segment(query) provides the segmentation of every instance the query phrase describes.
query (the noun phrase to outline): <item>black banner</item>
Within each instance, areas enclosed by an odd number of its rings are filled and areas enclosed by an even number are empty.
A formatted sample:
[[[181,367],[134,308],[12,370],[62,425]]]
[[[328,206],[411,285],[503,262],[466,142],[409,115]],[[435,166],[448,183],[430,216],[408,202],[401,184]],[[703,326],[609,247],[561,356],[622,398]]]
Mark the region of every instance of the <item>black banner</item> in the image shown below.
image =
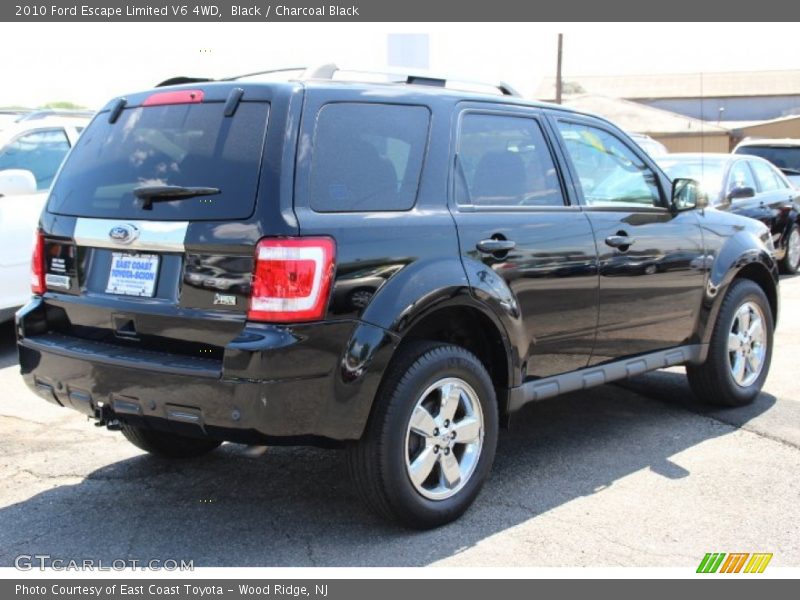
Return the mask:
[[[612,594],[630,598],[646,597],[650,600],[673,600],[676,596],[703,593],[724,594],[725,600],[734,600],[772,592],[776,595],[785,593],[788,598],[794,582],[772,579],[764,580],[718,579],[713,583],[688,580],[655,581],[651,580],[535,580],[513,579],[490,580],[452,579],[408,580],[355,580],[333,579],[295,580],[277,578],[270,580],[247,580],[241,581],[206,579],[193,580],[78,580],[74,579],[52,580],[43,579],[22,581],[7,580],[0,582],[0,596],[5,599],[56,600],[186,600],[209,599],[242,600],[299,598],[314,600],[356,600],[360,599],[401,600],[453,597],[462,600],[493,598],[524,599],[567,594],[589,598]]]
[[[785,22],[800,18],[800,4],[776,0],[761,0],[757,5],[716,1],[672,0],[668,2],[643,2],[639,0],[604,0],[600,2],[561,2],[506,0],[466,0],[433,2],[429,0],[357,0],[347,1],[290,0],[280,3],[263,0],[234,2],[209,0],[61,0],[20,1],[0,4],[0,21],[67,22],[83,21],[106,22],[338,22],[475,22],[620,21],[677,21],[681,19],[695,21],[769,21],[779,17]],[[665,35],[665,48],[674,42],[691,43],[678,35],[674,38]]]

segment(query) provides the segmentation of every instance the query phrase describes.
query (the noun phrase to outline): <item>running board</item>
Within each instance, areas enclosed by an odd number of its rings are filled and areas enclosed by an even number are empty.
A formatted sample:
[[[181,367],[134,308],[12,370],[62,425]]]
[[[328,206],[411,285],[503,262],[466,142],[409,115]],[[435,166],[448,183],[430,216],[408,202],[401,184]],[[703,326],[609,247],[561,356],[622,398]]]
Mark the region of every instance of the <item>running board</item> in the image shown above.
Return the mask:
[[[675,347],[657,352],[635,356],[558,375],[530,381],[509,391],[508,412],[514,412],[527,403],[541,400],[570,392],[586,389],[638,375],[653,370],[689,363],[702,363],[705,359],[708,347],[705,343]]]

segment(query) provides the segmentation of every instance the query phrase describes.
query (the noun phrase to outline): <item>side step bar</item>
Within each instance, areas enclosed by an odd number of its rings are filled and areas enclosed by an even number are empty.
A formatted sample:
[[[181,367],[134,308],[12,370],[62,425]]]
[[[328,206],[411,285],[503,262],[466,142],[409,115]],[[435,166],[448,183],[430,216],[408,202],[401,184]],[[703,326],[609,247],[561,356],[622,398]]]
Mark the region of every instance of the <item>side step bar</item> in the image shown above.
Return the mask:
[[[658,369],[689,363],[699,363],[705,360],[708,349],[707,344],[695,344],[676,347],[652,353],[640,355],[582,369],[572,372],[530,381],[509,391],[508,412],[515,412],[527,403],[541,400],[570,392],[586,389],[623,379]]]

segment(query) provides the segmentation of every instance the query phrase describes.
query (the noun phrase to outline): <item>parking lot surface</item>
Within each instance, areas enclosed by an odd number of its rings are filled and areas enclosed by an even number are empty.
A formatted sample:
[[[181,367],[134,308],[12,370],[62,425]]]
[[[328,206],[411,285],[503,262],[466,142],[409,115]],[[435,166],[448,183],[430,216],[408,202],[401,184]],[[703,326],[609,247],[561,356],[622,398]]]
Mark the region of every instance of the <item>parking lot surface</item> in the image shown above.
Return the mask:
[[[800,566],[800,397],[797,360],[800,355],[800,276],[782,280],[782,307],[771,372],[763,393],[752,406],[730,410],[708,409],[692,400],[682,369],[673,369],[527,406],[501,435],[494,471],[474,507],[460,521],[431,532],[410,532],[379,520],[363,508],[350,485],[342,452],[304,448],[262,448],[227,444],[213,454],[195,461],[168,462],[146,456],[117,434],[95,427],[78,413],[50,405],[29,392],[19,376],[11,324],[0,326],[0,566],[12,566],[16,555],[42,553],[65,559],[185,559],[197,566],[676,566],[694,568],[706,552],[774,552],[771,566]]]

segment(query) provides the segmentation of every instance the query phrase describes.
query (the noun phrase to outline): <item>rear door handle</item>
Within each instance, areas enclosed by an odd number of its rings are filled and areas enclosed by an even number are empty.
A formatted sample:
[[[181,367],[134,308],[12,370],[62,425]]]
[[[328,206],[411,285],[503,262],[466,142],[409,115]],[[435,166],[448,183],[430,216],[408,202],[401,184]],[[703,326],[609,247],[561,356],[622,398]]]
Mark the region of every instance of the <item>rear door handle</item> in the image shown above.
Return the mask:
[[[515,248],[515,242],[510,240],[500,239],[486,239],[478,242],[476,246],[479,251],[486,254],[491,254],[510,251]]]
[[[605,243],[609,246],[615,248],[625,248],[630,246],[635,243],[635,238],[630,237],[625,235],[613,235],[605,238]]]

